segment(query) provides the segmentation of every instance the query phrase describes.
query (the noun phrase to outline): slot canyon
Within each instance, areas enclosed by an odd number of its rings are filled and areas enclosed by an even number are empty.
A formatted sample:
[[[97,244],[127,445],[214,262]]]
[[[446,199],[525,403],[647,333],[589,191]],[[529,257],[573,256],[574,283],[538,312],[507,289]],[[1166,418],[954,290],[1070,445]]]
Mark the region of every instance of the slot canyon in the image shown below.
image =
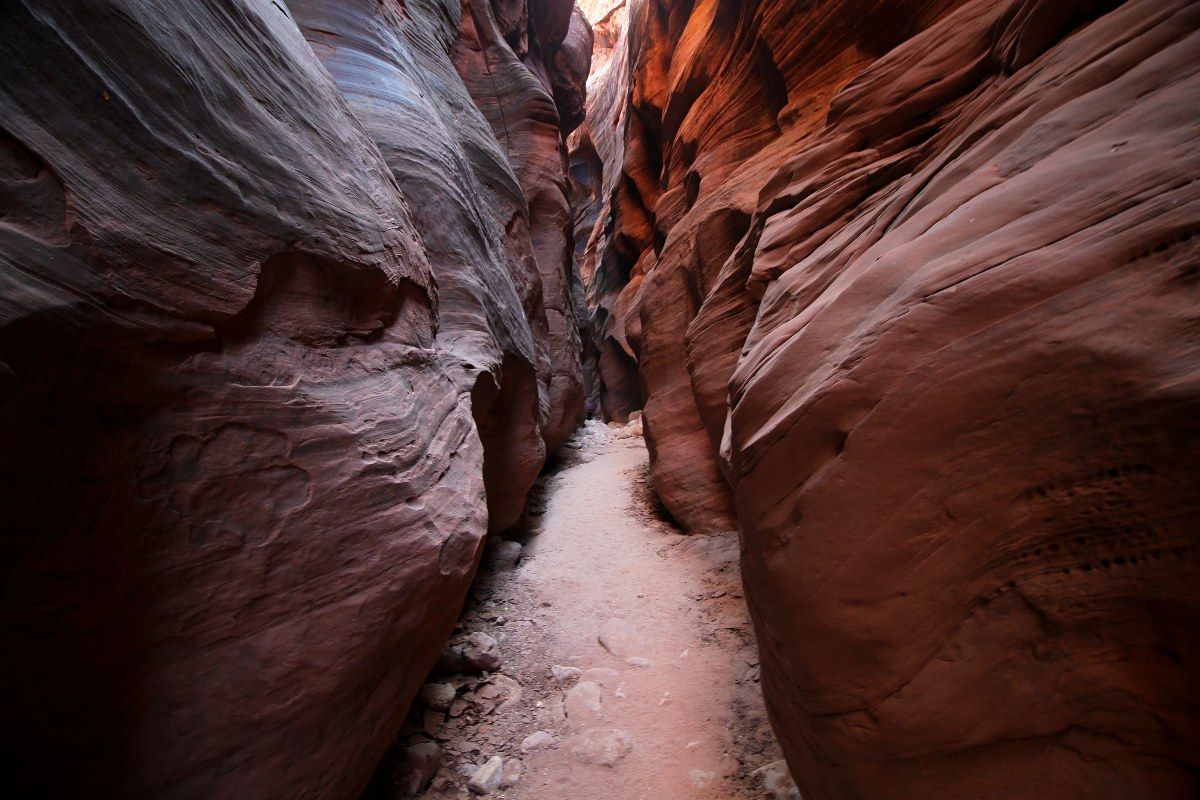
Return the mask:
[[[5,0],[0,8],[0,578],[4,793],[9,798],[436,800],[1187,800],[1200,796],[1200,7],[1196,0]]]

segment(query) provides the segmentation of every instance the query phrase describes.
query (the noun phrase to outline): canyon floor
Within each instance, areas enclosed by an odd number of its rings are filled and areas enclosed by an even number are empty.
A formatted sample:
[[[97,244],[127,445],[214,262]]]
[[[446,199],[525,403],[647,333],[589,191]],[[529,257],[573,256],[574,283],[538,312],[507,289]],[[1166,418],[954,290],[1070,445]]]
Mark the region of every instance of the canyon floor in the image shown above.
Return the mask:
[[[500,658],[500,666],[481,674],[434,675],[412,715],[401,743],[439,742],[441,765],[424,798],[463,798],[491,787],[490,796],[516,800],[679,800],[796,797],[767,723],[758,683],[758,660],[739,579],[737,536],[684,536],[664,517],[649,486],[647,452],[637,424],[613,429],[591,422],[577,434],[531,495],[528,523],[517,542],[497,542],[489,549],[456,634],[458,643],[470,636]]]

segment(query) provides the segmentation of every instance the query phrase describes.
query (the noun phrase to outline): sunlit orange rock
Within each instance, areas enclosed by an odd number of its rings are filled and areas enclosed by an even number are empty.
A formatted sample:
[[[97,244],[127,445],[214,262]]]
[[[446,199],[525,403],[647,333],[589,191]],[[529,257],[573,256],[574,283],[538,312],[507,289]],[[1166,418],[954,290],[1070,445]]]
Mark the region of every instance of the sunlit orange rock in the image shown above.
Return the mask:
[[[657,487],[671,513],[693,531],[723,525],[732,509],[742,536],[744,580],[758,630],[766,698],[794,775],[810,798],[1185,798],[1197,794],[1199,602],[1195,559],[1200,515],[1200,323],[1196,316],[1200,151],[1199,12],[1190,2],[1034,2],[754,3],[654,0],[632,6],[626,42],[591,93],[590,138],[575,160],[598,174],[594,226],[582,266],[608,338],[637,325],[636,359]],[[614,120],[620,145],[598,133]]]

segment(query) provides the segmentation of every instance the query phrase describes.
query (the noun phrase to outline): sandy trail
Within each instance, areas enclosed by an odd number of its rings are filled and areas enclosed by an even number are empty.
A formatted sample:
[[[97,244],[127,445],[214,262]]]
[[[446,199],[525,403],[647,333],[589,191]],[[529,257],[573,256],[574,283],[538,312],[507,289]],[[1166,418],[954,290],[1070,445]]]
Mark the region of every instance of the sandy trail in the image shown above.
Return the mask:
[[[529,527],[518,563],[490,554],[462,621],[462,632],[483,631],[498,640],[502,661],[497,676],[447,679],[459,692],[448,712],[418,712],[424,735],[442,743],[442,766],[425,797],[468,798],[467,781],[480,765],[499,755],[520,778],[489,796],[511,800],[717,800],[795,796],[767,791],[776,767],[758,770],[780,758],[765,718],[758,682],[757,657],[738,576],[736,536],[686,537],[656,515],[646,476],[647,454],[641,437],[609,438],[611,431],[592,425],[555,472],[543,478],[542,496],[533,498]],[[522,748],[522,741],[539,730],[553,742],[537,749]]]

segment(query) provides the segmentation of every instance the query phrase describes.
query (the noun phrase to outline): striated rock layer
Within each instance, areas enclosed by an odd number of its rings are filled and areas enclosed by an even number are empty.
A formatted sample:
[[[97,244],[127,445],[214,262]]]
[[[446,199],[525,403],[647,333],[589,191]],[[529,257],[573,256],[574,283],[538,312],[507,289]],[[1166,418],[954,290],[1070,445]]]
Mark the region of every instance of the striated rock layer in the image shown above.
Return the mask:
[[[512,248],[517,267],[540,278],[541,290],[535,297],[535,310],[547,332],[538,338],[547,351],[541,429],[551,451],[566,441],[581,421],[583,402],[579,339],[570,281],[574,230],[567,194],[566,150],[562,138],[562,129],[572,129],[582,121],[584,81],[588,72],[591,43],[590,29],[569,1],[545,0],[538,6],[544,13],[526,20],[524,5],[500,4],[495,12],[487,0],[468,0],[461,31],[451,56],[472,99],[483,113],[499,146],[499,158],[514,171],[516,180],[506,179],[495,187],[494,211]]]
[[[461,382],[473,386],[474,412],[484,444],[491,529],[506,530],[519,520],[526,493],[549,451],[558,447],[578,424],[583,408],[579,341],[571,292],[571,240],[563,135],[554,97],[560,97],[568,114],[579,114],[590,34],[586,24],[539,33],[533,25],[549,24],[574,6],[555,4],[531,19],[522,4],[510,23],[528,68],[495,29],[493,9],[485,1],[465,7],[441,3],[409,8],[370,1],[291,0],[290,5],[315,52],[344,93],[351,108],[376,143],[412,209],[440,296],[438,346],[455,357]],[[477,47],[480,18],[494,31],[488,61],[476,63],[461,55]],[[491,115],[504,115],[505,122],[491,122]]]
[[[647,0],[631,5],[629,27],[589,96],[589,120],[571,157],[579,221],[594,225],[579,255],[594,313],[602,397],[611,416],[643,401],[656,485],[669,510],[692,531],[739,525],[745,581],[762,648],[763,686],[776,728],[806,798],[1185,798],[1200,793],[1198,526],[1200,519],[1200,239],[1200,7],[1185,1],[968,0],[816,3]]]
[[[457,2],[253,3],[235,0],[180,4],[116,1],[10,3],[0,52],[0,479],[0,543],[5,785],[22,797],[88,793],[108,797],[352,797],[362,789],[454,623],[487,529],[513,525],[546,451],[583,412],[565,230],[536,233],[529,197],[565,196],[565,165],[555,100],[577,117],[587,60],[569,3],[514,4],[529,32],[514,74],[536,77],[542,105],[505,93],[518,118],[537,117],[538,131],[521,139],[521,162],[494,135],[451,57],[474,34]]]

